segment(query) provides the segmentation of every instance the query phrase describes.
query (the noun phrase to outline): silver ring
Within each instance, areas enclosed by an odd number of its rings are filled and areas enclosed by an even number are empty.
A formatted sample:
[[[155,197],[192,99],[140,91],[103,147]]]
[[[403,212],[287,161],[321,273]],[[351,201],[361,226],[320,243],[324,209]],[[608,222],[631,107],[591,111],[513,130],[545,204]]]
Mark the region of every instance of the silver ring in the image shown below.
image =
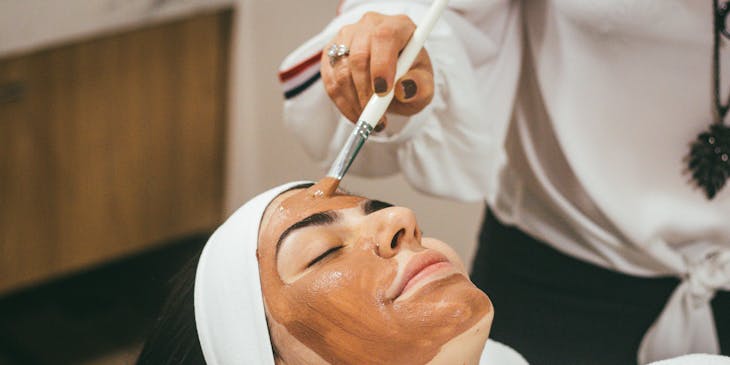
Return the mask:
[[[349,55],[350,50],[346,45],[340,44],[332,44],[328,50],[327,54],[329,58],[330,64],[333,67],[335,63],[339,58]]]

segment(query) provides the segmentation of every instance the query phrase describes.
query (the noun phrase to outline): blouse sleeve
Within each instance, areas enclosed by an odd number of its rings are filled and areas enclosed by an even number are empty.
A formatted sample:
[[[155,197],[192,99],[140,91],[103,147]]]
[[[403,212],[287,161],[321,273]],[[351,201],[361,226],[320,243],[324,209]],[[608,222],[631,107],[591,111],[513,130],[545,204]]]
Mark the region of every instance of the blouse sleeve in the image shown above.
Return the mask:
[[[409,118],[388,113],[389,124],[384,131],[372,134],[352,166],[349,173],[373,177],[384,176],[401,172],[414,188],[433,195],[466,201],[482,200],[495,185],[497,167],[504,162],[503,140],[511,114],[520,65],[522,42],[518,2],[489,0],[461,1],[453,0],[433,30],[425,45],[433,64],[435,88],[433,100],[423,111]],[[386,14],[406,14],[417,23],[429,8],[430,1],[360,1],[344,1],[338,16],[319,34],[302,45],[284,60],[279,74],[285,93],[284,113],[286,126],[297,135],[308,153],[325,168],[333,161],[353,127],[330,100],[320,79],[319,68],[320,53],[342,26],[356,22],[365,12],[374,11]]]

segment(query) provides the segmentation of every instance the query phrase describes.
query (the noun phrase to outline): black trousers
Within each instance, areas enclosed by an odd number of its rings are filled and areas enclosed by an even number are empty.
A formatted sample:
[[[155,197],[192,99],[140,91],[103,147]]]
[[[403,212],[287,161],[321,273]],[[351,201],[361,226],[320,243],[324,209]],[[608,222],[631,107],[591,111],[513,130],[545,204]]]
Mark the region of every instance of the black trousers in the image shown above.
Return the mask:
[[[488,294],[495,307],[495,316],[490,337],[517,349],[532,365],[551,364],[567,365],[572,364],[636,364],[638,348],[643,335],[659,315],[670,295],[679,282],[676,278],[643,278],[626,275],[592,265],[566,255],[514,228],[503,225],[487,209],[479,238],[479,247],[473,264],[472,281]],[[718,292],[712,303],[723,355],[730,353],[730,292]]]

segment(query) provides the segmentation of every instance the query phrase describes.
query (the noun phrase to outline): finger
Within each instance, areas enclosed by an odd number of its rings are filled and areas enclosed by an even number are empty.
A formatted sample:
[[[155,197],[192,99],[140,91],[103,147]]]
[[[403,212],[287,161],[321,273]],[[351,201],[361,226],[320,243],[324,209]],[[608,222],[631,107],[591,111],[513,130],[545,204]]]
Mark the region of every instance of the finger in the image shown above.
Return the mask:
[[[418,64],[415,68],[408,71],[397,83],[395,87],[395,99],[388,111],[403,115],[412,115],[420,111],[431,102],[434,92],[434,87],[433,72],[430,63],[425,61]]]
[[[402,103],[415,102],[419,101],[419,96],[428,96],[433,94],[433,71],[429,56],[426,50],[422,48],[416,58],[410,70],[405,73],[397,82],[397,86],[394,91],[396,100]]]
[[[419,112],[425,108],[431,101],[433,97],[434,90],[432,74],[428,73],[427,71],[418,69],[409,71],[404,77],[399,80],[395,90],[395,99],[388,109],[391,112],[402,115],[410,116]]]
[[[384,115],[379,121],[377,125],[375,126],[374,131],[376,132],[380,132],[384,130],[386,128],[387,124],[387,117]]]
[[[415,24],[405,15],[388,17],[388,20],[380,23],[373,33],[371,43],[370,71],[373,79],[372,84],[373,90],[380,95],[384,95],[389,91],[393,84],[397,61],[399,52],[403,49],[415,28]]]
[[[340,57],[335,59],[334,63],[330,63],[330,57],[325,54],[323,54],[322,63],[320,67],[324,85],[329,96],[343,115],[352,122],[356,122],[360,112],[359,100],[350,74],[350,68],[348,62],[348,57]],[[352,26],[345,26],[327,47],[324,52],[333,44],[342,44],[347,45],[352,41]]]
[[[342,94],[337,94],[332,99],[335,104],[342,114],[344,116],[350,121],[354,123],[358,120],[359,114],[353,106],[352,99],[350,99],[346,96]]]
[[[352,78],[360,104],[359,114],[361,114],[365,106],[369,101],[373,94],[373,90],[371,85],[370,70],[370,38],[365,34],[355,34],[353,37],[351,50],[349,59]],[[373,130],[379,132],[386,128],[387,118],[383,116]]]
[[[401,104],[420,105],[425,106],[431,101],[434,93],[434,84],[433,75],[429,70],[419,69],[414,69],[409,71],[400,79],[399,79],[395,88],[395,103]]]
[[[373,93],[370,78],[370,38],[364,32],[362,33],[353,35],[352,42],[348,59],[352,78],[358,98],[361,112]]]
[[[352,79],[352,77],[348,58],[344,58],[337,61],[332,69],[334,82],[336,85],[336,95],[334,95],[333,99],[339,110],[351,121],[356,123],[362,108]]]

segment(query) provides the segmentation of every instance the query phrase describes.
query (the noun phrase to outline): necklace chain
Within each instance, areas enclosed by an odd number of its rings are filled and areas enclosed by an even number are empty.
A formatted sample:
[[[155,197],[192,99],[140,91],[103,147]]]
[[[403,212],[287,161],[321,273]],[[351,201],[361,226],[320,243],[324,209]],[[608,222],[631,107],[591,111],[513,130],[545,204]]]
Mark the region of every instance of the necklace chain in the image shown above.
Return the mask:
[[[721,100],[720,83],[721,79],[720,50],[721,41],[720,34],[730,39],[730,33],[726,27],[726,23],[727,17],[730,12],[730,0],[724,1],[722,5],[718,5],[718,0],[713,0],[714,21],[713,44],[713,71],[714,93],[714,101],[716,112],[716,123],[723,124],[726,115],[730,107],[730,95],[728,95],[727,101],[723,104]]]
[[[691,144],[687,162],[688,170],[694,183],[705,192],[708,199],[713,199],[719,191],[723,189],[730,177],[730,126],[724,125],[724,120],[730,106],[730,94],[726,103],[721,103],[720,82],[721,77],[720,58],[721,33],[724,37],[730,38],[730,33],[726,28],[726,21],[730,6],[730,0],[724,0],[722,6],[718,6],[718,0],[713,0],[713,42],[712,75],[714,86],[714,103],[715,109],[714,120],[707,129],[699,134]]]

